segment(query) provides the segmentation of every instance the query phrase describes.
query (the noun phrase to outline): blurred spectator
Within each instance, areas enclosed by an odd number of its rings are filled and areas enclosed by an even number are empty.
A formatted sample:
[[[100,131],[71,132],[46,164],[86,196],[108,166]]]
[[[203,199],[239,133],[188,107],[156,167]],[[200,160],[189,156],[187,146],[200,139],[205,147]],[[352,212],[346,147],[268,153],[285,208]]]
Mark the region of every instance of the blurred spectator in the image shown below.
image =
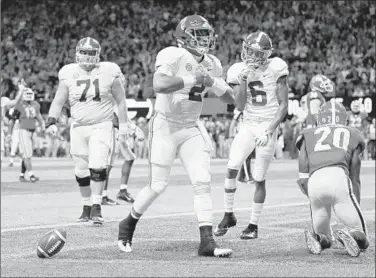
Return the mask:
[[[374,118],[373,117],[372,122],[368,127],[368,152],[372,160],[375,160],[376,156],[376,140],[375,133],[376,123],[376,119]]]

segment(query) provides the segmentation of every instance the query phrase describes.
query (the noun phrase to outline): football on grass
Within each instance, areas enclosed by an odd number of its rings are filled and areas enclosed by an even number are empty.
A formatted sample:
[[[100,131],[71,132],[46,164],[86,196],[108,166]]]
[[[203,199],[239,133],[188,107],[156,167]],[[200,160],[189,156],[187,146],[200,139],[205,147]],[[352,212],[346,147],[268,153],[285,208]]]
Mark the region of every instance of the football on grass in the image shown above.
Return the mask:
[[[53,256],[59,252],[63,247],[65,245],[66,237],[66,231],[61,229],[54,229],[50,231],[43,235],[43,237],[39,240],[37,248],[37,256],[40,258],[49,258]]]

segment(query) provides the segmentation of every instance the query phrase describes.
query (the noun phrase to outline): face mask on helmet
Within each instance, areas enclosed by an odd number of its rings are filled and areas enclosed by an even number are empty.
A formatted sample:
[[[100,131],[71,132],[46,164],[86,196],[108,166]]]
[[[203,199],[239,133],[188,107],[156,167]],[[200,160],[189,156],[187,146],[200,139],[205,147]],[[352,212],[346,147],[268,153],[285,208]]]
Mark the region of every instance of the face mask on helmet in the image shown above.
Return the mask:
[[[215,45],[215,41],[214,32],[211,28],[198,27],[200,28],[187,28],[186,33],[188,34],[189,38],[189,43],[188,47],[192,49],[200,54],[205,54],[210,50],[214,49]]]
[[[33,101],[35,99],[35,95],[33,91],[30,88],[26,89],[23,93],[23,100],[28,101]]]
[[[332,93],[334,90],[333,82],[328,78],[324,76],[320,75],[313,77],[310,83],[310,88],[312,92],[319,92],[323,94],[330,93]]]
[[[265,63],[270,55],[271,55],[272,51],[270,50],[262,51],[264,50],[257,49],[251,45],[247,44],[247,42],[243,41],[242,51],[241,55],[241,59],[245,62],[247,66],[255,68],[257,68]]]
[[[91,67],[96,65],[100,60],[100,48],[99,43],[95,40],[91,38],[86,38],[81,40],[78,44],[76,48],[76,62],[81,66],[85,68]],[[97,47],[93,46],[93,44],[98,45]]]

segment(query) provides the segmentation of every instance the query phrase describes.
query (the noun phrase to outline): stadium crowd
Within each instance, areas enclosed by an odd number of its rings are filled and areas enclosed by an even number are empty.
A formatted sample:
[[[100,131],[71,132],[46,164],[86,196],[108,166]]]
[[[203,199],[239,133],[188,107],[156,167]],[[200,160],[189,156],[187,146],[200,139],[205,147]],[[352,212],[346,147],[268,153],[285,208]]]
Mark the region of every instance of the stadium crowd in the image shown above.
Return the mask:
[[[37,100],[50,102],[56,90],[58,70],[65,64],[74,62],[76,44],[81,37],[92,36],[100,41],[102,49],[101,59],[115,62],[121,67],[127,82],[127,98],[146,99],[154,96],[152,88],[152,76],[155,58],[158,51],[174,42],[173,33],[178,22],[185,16],[201,10],[207,11],[205,15],[214,27],[217,35],[215,55],[222,61],[225,75],[230,65],[240,60],[241,44],[245,35],[260,28],[270,35],[274,44],[275,54],[286,61],[290,66],[289,84],[292,95],[301,96],[306,93],[309,81],[314,74],[323,73],[336,83],[336,96],[355,96],[362,97],[375,94],[375,5],[371,5],[371,1],[235,1],[230,5],[225,1],[168,2],[155,0],[141,1],[120,1],[116,3],[105,1],[61,1],[35,0],[33,5],[28,5],[27,1],[2,1],[1,33],[2,31],[1,88],[2,95],[12,98],[15,94],[17,81],[22,78],[37,94]],[[215,146],[214,157],[227,157],[231,140],[230,129],[231,115],[227,117],[214,117],[202,119],[211,135]],[[68,156],[69,141],[68,118],[60,128],[60,134],[57,138],[40,137],[35,151],[37,155],[50,156]],[[280,131],[280,141],[276,156],[281,159],[281,150],[285,150],[285,157],[295,158],[298,154],[292,142],[300,129],[293,118],[289,118],[283,124]],[[137,123],[144,130],[144,138],[135,138],[131,143],[139,157],[145,157],[147,153],[147,140],[148,130],[145,119],[136,119]],[[375,148],[374,122],[367,132],[371,148]]]

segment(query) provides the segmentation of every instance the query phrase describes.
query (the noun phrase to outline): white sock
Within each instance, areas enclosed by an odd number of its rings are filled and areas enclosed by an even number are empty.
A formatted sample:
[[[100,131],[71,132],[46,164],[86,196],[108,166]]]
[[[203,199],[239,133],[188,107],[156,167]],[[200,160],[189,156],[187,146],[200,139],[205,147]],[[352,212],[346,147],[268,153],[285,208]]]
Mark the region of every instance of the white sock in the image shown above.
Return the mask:
[[[252,208],[250,220],[250,224],[258,225],[262,209],[264,204],[262,203],[253,203],[252,206]]]
[[[231,179],[225,178],[225,183],[224,190],[225,188],[224,197],[224,204],[225,212],[233,212],[234,203],[234,199],[236,190],[236,179]]]
[[[82,199],[84,207],[85,206],[91,206],[91,202],[90,197],[83,197]]]
[[[24,173],[20,173],[20,177],[24,177]]]
[[[94,206],[94,204],[98,204],[100,205],[102,201],[102,196],[100,195],[92,195],[92,202]]]
[[[134,211],[141,215],[145,213],[145,212],[154,201],[159,196],[155,191],[151,190],[149,186],[147,186],[143,188],[138,194],[133,205],[133,209],[136,210]],[[136,218],[136,215],[132,215],[135,216]]]
[[[102,197],[106,197],[107,195],[107,190],[103,190]]]
[[[121,184],[120,186],[120,190],[127,189],[127,184]]]
[[[30,172],[29,170],[28,175],[30,178],[33,174],[33,172],[31,171]]]
[[[14,163],[14,157],[12,155],[10,158],[10,163]]]
[[[194,198],[194,209],[196,213],[199,227],[204,226],[212,226],[213,224],[213,212],[212,199],[210,193],[203,193],[205,194],[195,195]]]

